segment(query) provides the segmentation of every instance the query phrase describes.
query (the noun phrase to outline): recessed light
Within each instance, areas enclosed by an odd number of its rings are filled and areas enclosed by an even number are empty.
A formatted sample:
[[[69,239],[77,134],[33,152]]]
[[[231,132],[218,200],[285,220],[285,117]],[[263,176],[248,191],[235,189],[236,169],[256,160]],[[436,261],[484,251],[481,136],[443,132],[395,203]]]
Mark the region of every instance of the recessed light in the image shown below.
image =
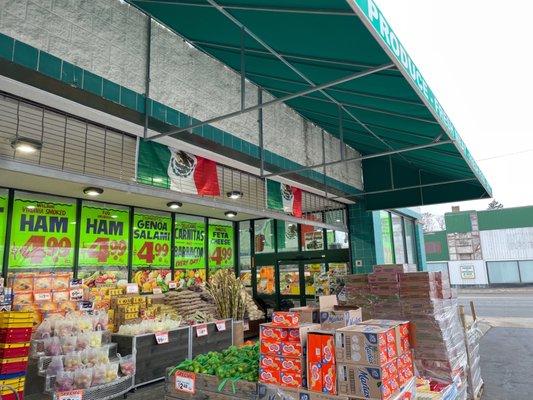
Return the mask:
[[[231,199],[239,199],[243,197],[243,192],[237,190],[234,190],[227,192],[227,197]]]
[[[83,188],[83,193],[89,196],[95,197],[101,195],[104,191],[103,189],[95,187],[88,187],[84,189]]]
[[[181,207],[182,207],[183,204],[179,202],[168,202],[167,205],[170,209],[177,209]]]
[[[224,213],[226,217],[230,218],[234,218],[237,214],[237,212],[233,211],[228,211]]]
[[[340,223],[341,221],[341,219],[336,219],[335,222]]]
[[[111,218],[116,219],[119,217],[116,215],[111,215]]]
[[[25,209],[32,210],[36,208],[36,206],[34,205],[29,205],[25,207],[27,208]]]
[[[11,145],[16,151],[20,151],[21,153],[30,154],[34,153],[42,149],[42,142],[37,140],[28,138],[21,137],[17,137],[11,141]]]

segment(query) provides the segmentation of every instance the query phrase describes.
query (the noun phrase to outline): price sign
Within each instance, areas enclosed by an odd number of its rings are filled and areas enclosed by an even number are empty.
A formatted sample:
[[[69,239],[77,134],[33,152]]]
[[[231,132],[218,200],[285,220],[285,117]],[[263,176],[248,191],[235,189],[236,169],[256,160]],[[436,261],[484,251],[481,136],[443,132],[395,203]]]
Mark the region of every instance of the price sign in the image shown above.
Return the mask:
[[[180,218],[185,218],[181,216],[176,218],[175,225],[175,246],[174,250],[175,254],[175,269],[195,269],[204,268],[205,264],[205,225],[204,221],[187,221]]]
[[[128,283],[126,286],[126,294],[138,294],[139,292],[139,288],[137,284],[135,283]]]
[[[84,205],[82,209],[81,222],[79,266],[126,266],[128,261],[128,243],[129,221],[129,213],[127,210],[101,207],[94,207],[90,205]]]
[[[159,214],[154,212],[136,211],[134,217],[133,242],[133,265],[135,268],[151,266],[152,267],[164,267],[168,268],[170,265],[170,251],[171,227],[172,221],[169,214]]]
[[[153,288],[152,291],[153,294],[162,294],[162,289],[159,287],[155,287],[157,288]]]
[[[94,309],[94,305],[92,301],[83,301],[79,303],[79,310],[82,311],[91,311]]]
[[[223,321],[217,321],[215,322],[216,324],[217,331],[225,331],[226,329],[226,321],[222,320]]]
[[[204,324],[196,326],[196,336],[199,337],[207,336],[208,334],[208,329],[206,324]]]
[[[23,198],[17,197],[14,201],[10,242],[9,263],[9,268],[38,268],[69,267],[73,266],[74,251],[73,246],[75,235],[75,227],[76,203],[45,201],[43,196],[36,196],[33,200],[30,194]]]
[[[234,233],[233,226],[219,225],[209,225],[209,268],[232,267],[234,262],[234,254],[233,250],[234,240]]]
[[[177,287],[177,283],[173,281],[169,282],[168,286],[170,290],[176,289]]]
[[[163,344],[169,343],[169,333],[167,332],[156,332],[155,335],[156,342],[158,345]]]
[[[191,372],[178,370],[175,374],[175,389],[180,392],[191,394],[195,394],[195,374]]]
[[[82,400],[83,398],[84,391],[82,390],[74,390],[70,391],[56,392],[55,396],[55,400]]]
[[[52,296],[51,297],[51,292],[47,291],[45,292],[34,292],[34,299],[36,302],[45,301],[50,301]]]
[[[75,288],[70,290],[70,300],[73,301],[78,301],[83,299],[83,289],[81,288]]]

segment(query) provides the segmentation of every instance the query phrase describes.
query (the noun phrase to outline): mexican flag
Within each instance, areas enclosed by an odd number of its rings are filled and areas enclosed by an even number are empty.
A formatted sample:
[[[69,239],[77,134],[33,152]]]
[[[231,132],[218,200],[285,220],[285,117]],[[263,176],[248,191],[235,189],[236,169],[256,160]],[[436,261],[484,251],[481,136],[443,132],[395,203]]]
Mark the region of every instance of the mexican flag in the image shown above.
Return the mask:
[[[267,201],[267,208],[274,210],[281,211],[298,217],[302,217],[302,190],[298,188],[267,179],[266,183]]]
[[[200,195],[219,196],[220,192],[217,171],[217,165],[214,161],[179,150],[179,149],[144,140],[140,140],[137,170],[137,180],[142,183],[165,187],[172,190],[180,192]]]

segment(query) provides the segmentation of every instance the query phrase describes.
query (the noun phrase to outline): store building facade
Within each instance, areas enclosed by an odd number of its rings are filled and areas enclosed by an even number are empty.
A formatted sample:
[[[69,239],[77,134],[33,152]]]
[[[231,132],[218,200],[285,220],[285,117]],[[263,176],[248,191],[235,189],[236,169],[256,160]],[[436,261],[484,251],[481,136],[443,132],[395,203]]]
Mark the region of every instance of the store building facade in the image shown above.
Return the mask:
[[[413,63],[414,78],[387,38],[380,37],[368,8],[344,4],[335,12],[307,9],[255,10],[251,4],[238,19],[228,17],[227,12],[189,4],[151,4],[133,1],[67,2],[56,0],[45,3],[22,0],[1,10],[0,41],[0,235],[3,275],[48,272],[67,273],[95,284],[121,280],[136,282],[142,291],[203,281],[218,268],[233,268],[250,283],[255,293],[278,306],[285,300],[303,304],[320,289],[320,275],[369,272],[375,263],[409,263],[423,269],[426,258],[417,214],[406,207],[490,196],[490,187]],[[331,22],[351,20],[333,40],[339,43],[339,54],[331,54],[328,40],[308,50],[304,44],[318,39],[312,23],[298,19],[318,16]],[[265,41],[257,33],[281,16],[294,22]],[[354,33],[369,43],[364,54],[341,39]],[[294,24],[307,27],[301,38],[291,34]]]
[[[533,283],[533,206],[481,211],[460,211],[445,214],[446,231],[425,233],[425,246],[429,270],[442,270],[449,271],[451,283],[457,285],[505,285],[528,284]]]

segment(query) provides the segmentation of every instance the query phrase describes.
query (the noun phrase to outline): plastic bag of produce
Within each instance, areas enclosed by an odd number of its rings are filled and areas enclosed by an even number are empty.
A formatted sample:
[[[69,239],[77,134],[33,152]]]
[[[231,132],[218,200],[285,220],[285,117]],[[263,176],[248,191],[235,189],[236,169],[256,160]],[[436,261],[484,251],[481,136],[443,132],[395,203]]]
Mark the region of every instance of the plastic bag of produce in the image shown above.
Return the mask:
[[[45,339],[44,340],[44,349],[45,355],[50,356],[54,356],[61,355],[61,346],[60,341],[58,337],[53,337]]]
[[[56,377],[55,384],[55,389],[58,391],[69,391],[74,389],[74,374],[71,372],[64,371],[59,373]]]
[[[67,371],[74,371],[82,367],[83,366],[80,353],[76,353],[72,352],[64,356],[63,364],[64,362],[64,369]]]
[[[77,338],[76,336],[64,336],[60,338],[61,347],[62,351],[63,354],[67,354],[75,351],[76,350]]]
[[[127,376],[134,375],[135,373],[135,357],[132,353],[132,355],[128,355],[123,357],[121,356],[119,360],[120,370],[123,375]]]
[[[119,363],[115,362],[116,363],[111,363],[106,365],[106,373],[105,377],[106,383],[111,382],[117,379],[118,375]]]
[[[74,384],[77,389],[86,389],[90,387],[91,385],[93,373],[93,368],[86,368],[82,369],[79,369],[74,372]]]
[[[76,342],[76,350],[81,351],[89,348],[90,340],[90,333],[79,333]]]
[[[94,367],[93,368],[92,386],[96,386],[105,384],[106,382],[106,365],[98,365]]]
[[[98,348],[102,346],[102,331],[96,331],[94,332],[90,332],[90,336],[89,343],[90,347],[94,348]]]
[[[53,356],[51,361],[46,370],[46,375],[51,376],[59,376],[64,370],[62,356]]]

